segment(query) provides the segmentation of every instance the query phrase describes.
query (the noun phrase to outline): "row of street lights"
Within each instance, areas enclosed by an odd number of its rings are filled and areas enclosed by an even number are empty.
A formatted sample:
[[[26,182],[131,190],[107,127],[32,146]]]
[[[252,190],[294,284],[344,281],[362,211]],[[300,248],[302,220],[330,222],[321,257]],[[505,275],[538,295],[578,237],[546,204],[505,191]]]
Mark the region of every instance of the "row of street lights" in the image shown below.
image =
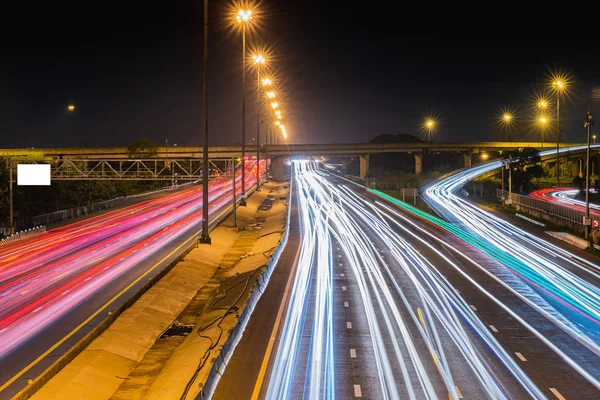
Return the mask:
[[[267,65],[267,57],[263,52],[258,52],[251,57],[252,63],[256,70],[256,102],[257,122],[256,145],[256,174],[257,184],[256,191],[260,190],[260,117],[261,105],[263,101],[262,94],[266,94],[264,100],[271,100],[272,119],[281,132],[282,139],[287,139],[287,131],[282,121],[283,117],[277,99],[277,93],[272,87],[274,79],[265,73],[264,69]],[[249,63],[246,54],[246,33],[255,19],[253,10],[248,8],[240,8],[235,10],[233,21],[241,30],[242,40],[242,102],[241,109],[242,113],[241,134],[241,187],[240,206],[246,206],[245,168],[246,148],[246,70]],[[208,71],[208,0],[204,0],[204,100],[203,105],[204,121],[203,132],[204,136],[203,155],[203,222],[200,242],[210,244],[211,240],[209,235],[208,190],[208,97],[207,89]],[[233,197],[235,202],[236,196],[235,173],[233,175]],[[265,133],[265,139],[268,139],[268,127]],[[279,138],[279,134],[274,137]]]

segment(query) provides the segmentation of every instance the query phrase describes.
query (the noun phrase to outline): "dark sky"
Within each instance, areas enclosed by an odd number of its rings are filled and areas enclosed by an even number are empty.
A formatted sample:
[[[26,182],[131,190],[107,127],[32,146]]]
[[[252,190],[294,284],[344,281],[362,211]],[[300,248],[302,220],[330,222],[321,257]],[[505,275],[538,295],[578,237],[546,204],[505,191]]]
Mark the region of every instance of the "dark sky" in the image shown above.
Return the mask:
[[[600,103],[592,94],[600,83],[596,73],[599,59],[596,36],[580,22],[553,27],[545,17],[489,23],[478,18],[451,19],[430,18],[421,12],[386,9],[382,2],[364,2],[360,8],[346,2],[272,1],[261,3],[260,27],[249,42],[270,47],[274,70],[282,90],[286,124],[293,143],[366,141],[380,133],[418,133],[425,115],[432,112],[440,117],[436,140],[462,141],[498,139],[503,135],[496,124],[502,106],[515,108],[518,118],[513,137],[535,140],[538,131],[532,125],[534,94],[547,89],[550,71],[559,69],[571,75],[570,95],[560,112],[566,140],[583,140],[583,121],[587,106],[598,107]],[[176,2],[152,2],[129,8],[117,3],[94,9],[49,9],[34,20],[24,18],[19,29],[11,29],[0,37],[0,147],[33,147],[70,146],[73,139],[75,146],[125,145],[138,137],[148,136],[161,145],[167,137],[170,143],[200,144],[202,128],[202,1],[183,0]],[[209,97],[211,145],[240,142],[241,108],[241,37],[227,26],[229,2],[211,0],[211,13]],[[248,73],[247,137],[255,137],[256,128],[254,88],[255,72]],[[71,101],[77,108],[73,116],[64,110]]]

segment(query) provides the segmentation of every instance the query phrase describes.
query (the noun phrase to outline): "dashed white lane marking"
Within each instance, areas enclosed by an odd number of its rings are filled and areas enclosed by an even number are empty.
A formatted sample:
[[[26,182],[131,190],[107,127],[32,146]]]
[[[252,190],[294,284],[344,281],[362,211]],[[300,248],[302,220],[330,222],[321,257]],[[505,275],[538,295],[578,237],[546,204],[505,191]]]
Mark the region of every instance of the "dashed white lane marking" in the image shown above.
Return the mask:
[[[342,291],[346,291],[346,286],[342,286]]]
[[[455,389],[458,399],[462,399],[463,398],[462,394],[457,386],[455,386]]]
[[[549,388],[552,393],[560,400],[566,400],[557,389],[553,388]]]
[[[477,312],[478,310],[474,305],[470,305],[470,306],[472,310]]]
[[[354,394],[356,398],[361,398],[362,396],[361,386],[357,384],[355,384],[354,387]]]
[[[356,353],[356,349],[350,349],[350,356],[351,358],[355,358],[357,357]]]
[[[344,302],[344,308],[348,308],[349,307],[349,303],[348,302]]]
[[[341,277],[345,277],[345,274],[343,273],[340,274]]]
[[[346,325],[347,329],[352,329],[352,322],[348,321],[347,323],[346,321]]]
[[[342,267],[343,265],[343,263],[339,263],[339,266]]]
[[[493,325],[489,325],[490,329],[494,332],[497,333],[500,331]]]
[[[338,252],[340,249],[338,246],[337,248]]]
[[[515,352],[515,353],[520,360],[524,362],[527,362],[527,359],[519,352]]]
[[[338,255],[338,258],[341,258],[342,256],[343,255]]]

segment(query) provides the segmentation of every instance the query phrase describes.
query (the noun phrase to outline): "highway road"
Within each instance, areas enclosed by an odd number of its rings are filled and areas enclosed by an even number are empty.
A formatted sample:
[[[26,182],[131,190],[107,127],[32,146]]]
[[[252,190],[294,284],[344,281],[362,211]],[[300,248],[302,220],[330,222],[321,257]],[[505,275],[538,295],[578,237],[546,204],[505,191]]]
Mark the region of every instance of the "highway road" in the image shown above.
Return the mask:
[[[550,188],[537,190],[531,193],[530,192],[530,197],[567,207],[580,211],[585,212],[586,205],[585,201],[579,200],[575,198],[579,191],[579,189],[571,187],[564,187],[560,188]],[[595,203],[590,203],[590,213],[595,215],[600,216],[600,205]],[[595,192],[595,190],[591,188],[590,192]]]
[[[295,162],[295,176],[299,245],[287,250],[286,267],[280,272],[290,280],[279,279],[278,295],[270,298],[258,321],[253,316],[233,357],[215,393],[215,399],[385,398],[504,398],[509,399],[540,398],[592,399],[600,396],[598,388],[572,364],[572,359],[553,351],[544,336],[563,342],[586,372],[599,363],[596,354],[546,318],[523,297],[490,278],[486,271],[504,268],[496,260],[471,244],[457,231],[441,226],[443,221],[424,217],[418,210],[379,193],[327,173],[308,162]],[[543,334],[541,338],[531,332],[532,325],[538,327]]]
[[[29,379],[33,379],[106,317],[108,312],[119,307],[151,278],[161,272],[185,246],[193,241],[201,231],[202,209],[202,186],[198,185],[173,193],[55,229],[21,241],[0,247],[0,398],[9,398],[24,387]],[[213,224],[231,209],[233,187],[231,177],[224,176],[210,181],[210,217]],[[256,182],[254,161],[246,164],[246,188],[253,188]],[[236,182],[238,197],[241,190],[241,174],[238,170]]]
[[[487,270],[488,277],[522,298],[546,320],[544,325],[530,326],[530,332],[539,337],[543,336],[552,351],[568,362],[573,368],[591,384],[600,389],[600,363],[598,359],[600,354],[600,269],[596,260],[564,248],[531,234],[472,204],[457,194],[465,182],[499,167],[501,163],[496,161],[467,169],[425,187],[424,195],[432,207],[447,220],[466,232],[465,240],[488,256],[496,260],[502,267],[495,270]],[[564,333],[558,336],[546,335],[542,333],[549,323]],[[567,149],[564,151],[575,151],[578,149]]]

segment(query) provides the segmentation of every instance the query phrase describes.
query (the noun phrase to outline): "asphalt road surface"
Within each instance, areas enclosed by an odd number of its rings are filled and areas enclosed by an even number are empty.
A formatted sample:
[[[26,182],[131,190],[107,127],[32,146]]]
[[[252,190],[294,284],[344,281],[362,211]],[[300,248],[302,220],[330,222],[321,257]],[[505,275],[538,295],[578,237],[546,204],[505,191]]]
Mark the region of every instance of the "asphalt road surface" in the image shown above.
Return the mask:
[[[35,378],[106,317],[108,313],[124,303],[150,279],[162,271],[201,232],[202,208],[202,186],[198,185],[173,193],[48,231],[42,234],[0,248],[0,398],[10,398],[27,385],[27,380]],[[222,177],[212,180],[209,187],[210,213],[212,224],[229,212],[232,202],[232,178]],[[255,174],[246,173],[247,187],[255,185]],[[241,178],[238,172],[237,191],[241,191]],[[249,172],[255,163],[248,163]]]
[[[388,398],[541,398],[594,399],[600,397],[595,381],[599,362],[597,354],[548,318],[549,308],[539,309],[520,293],[498,283],[491,273],[507,269],[498,260],[470,244],[460,233],[447,230],[434,221],[414,215],[383,196],[317,169],[316,164],[295,162],[293,210],[290,241],[276,270],[280,276],[271,282],[256,309],[214,395],[214,399]],[[561,349],[551,348],[557,341],[562,344]]]

